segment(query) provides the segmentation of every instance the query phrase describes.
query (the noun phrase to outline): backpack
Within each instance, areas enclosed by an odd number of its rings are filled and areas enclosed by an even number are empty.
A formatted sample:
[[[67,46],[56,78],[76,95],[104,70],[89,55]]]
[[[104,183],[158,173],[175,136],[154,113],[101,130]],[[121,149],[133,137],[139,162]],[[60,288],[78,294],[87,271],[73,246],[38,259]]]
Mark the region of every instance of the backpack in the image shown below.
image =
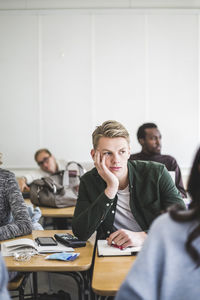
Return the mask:
[[[37,206],[42,206],[62,208],[63,207],[75,206],[76,204],[78,194],[78,190],[80,182],[80,178],[85,172],[83,167],[78,162],[71,161],[66,165],[66,170],[60,171],[50,176],[41,178],[42,179],[37,179],[32,182],[30,186],[30,198],[32,203]],[[74,164],[78,167],[79,174],[77,174],[77,170],[69,170],[69,165]]]

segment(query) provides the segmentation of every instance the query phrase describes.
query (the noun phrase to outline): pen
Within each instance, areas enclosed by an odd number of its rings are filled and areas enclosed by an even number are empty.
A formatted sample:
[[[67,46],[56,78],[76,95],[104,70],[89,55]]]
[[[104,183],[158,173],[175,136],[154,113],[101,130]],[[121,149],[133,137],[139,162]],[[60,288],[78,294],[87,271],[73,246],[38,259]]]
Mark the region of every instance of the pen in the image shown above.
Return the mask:
[[[122,246],[115,244],[111,244],[112,247],[119,248],[121,250],[125,249],[122,247],[124,246]]]

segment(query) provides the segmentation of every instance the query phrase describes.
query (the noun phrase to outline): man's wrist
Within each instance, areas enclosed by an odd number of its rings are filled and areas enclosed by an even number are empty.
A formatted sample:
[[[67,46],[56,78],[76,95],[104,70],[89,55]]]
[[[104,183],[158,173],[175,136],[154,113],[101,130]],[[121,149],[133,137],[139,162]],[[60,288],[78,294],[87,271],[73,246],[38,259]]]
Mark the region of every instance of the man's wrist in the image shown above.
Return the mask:
[[[22,176],[24,177],[21,177],[25,184],[26,183],[27,183],[26,177]]]
[[[104,192],[106,196],[110,199],[114,199],[117,192],[117,189],[115,188],[109,188],[107,187]]]

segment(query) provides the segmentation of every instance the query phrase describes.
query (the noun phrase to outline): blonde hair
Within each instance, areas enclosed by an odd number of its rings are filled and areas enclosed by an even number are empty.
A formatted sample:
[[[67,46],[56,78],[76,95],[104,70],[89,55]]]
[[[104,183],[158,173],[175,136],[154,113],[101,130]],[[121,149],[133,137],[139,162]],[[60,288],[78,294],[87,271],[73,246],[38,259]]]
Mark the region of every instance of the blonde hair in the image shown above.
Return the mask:
[[[120,137],[125,138],[129,145],[130,143],[130,139],[129,134],[125,127],[120,123],[114,120],[109,120],[102,123],[102,125],[98,126],[97,126],[92,135],[93,148],[96,149],[98,145],[99,139],[102,137],[107,137],[111,138]]]

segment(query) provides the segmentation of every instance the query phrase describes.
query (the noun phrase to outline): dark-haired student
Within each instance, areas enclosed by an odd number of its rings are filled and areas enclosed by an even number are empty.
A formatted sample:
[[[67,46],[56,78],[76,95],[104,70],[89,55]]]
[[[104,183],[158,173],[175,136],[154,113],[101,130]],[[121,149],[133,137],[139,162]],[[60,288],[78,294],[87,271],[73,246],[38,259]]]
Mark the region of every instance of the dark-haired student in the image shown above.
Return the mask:
[[[179,300],[200,299],[200,286],[199,282],[200,276],[200,147],[196,154],[191,171],[188,183],[188,192],[192,200],[189,206],[189,210],[185,211],[178,207],[171,208],[169,213],[161,216],[153,223],[142,249],[120,289],[115,300],[129,299],[138,300],[147,300],[151,299],[158,300],[168,300],[174,299]]]
[[[161,149],[162,145],[161,141],[162,137],[160,132],[156,124],[152,123],[144,123],[144,124],[140,126],[137,132],[137,137],[138,141],[142,147],[142,148],[141,152],[134,154],[133,153],[130,157],[131,160],[135,160],[152,161],[162,163],[166,166],[167,170],[175,172],[175,184],[177,188],[180,192],[183,198],[187,198],[187,195],[183,185],[180,167],[179,166],[175,158],[169,155],[165,155],[161,154]]]

